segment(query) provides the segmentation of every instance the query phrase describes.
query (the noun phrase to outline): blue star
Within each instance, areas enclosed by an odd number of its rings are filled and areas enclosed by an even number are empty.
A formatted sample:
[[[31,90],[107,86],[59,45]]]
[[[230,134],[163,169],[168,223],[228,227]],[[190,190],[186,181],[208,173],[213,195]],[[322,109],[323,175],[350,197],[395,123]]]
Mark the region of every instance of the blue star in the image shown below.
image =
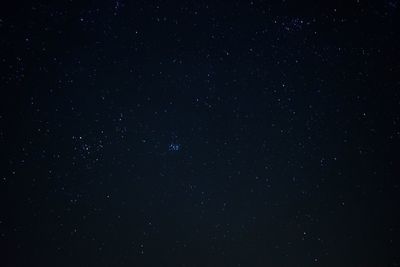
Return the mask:
[[[180,144],[172,143],[169,145],[169,151],[179,151],[180,149]]]

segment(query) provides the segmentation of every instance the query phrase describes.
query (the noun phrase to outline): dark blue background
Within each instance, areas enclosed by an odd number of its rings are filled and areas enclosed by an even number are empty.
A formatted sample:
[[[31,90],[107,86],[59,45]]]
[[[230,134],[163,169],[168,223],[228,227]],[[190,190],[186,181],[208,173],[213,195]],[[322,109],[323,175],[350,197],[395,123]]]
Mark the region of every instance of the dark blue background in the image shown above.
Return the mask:
[[[0,175],[1,201],[0,224],[1,266],[364,266],[399,266],[400,236],[398,208],[400,198],[399,165],[400,118],[399,63],[399,1],[288,2],[284,1],[126,1],[40,1],[0,4]],[[170,145],[179,145],[179,150],[171,150]]]

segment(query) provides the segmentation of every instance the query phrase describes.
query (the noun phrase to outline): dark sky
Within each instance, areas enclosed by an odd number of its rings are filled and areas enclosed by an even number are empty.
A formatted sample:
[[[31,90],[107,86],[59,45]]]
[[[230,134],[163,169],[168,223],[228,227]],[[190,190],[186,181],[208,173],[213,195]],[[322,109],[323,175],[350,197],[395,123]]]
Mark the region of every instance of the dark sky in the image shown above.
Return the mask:
[[[261,1],[130,1],[126,0],[98,1],[34,1],[5,1],[0,6],[0,222],[1,266],[200,266],[245,266],[352,266],[357,267],[400,266],[400,155],[400,27],[400,0],[315,2]]]

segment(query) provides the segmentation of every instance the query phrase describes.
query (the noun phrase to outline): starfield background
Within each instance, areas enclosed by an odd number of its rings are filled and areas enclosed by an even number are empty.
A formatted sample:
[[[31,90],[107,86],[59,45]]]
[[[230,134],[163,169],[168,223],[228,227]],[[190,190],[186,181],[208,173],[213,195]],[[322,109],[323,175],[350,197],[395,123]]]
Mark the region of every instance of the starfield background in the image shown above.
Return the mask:
[[[400,266],[400,82],[400,0],[369,1],[357,0],[329,2],[247,1],[84,1],[65,1],[3,1],[0,6],[0,260],[0,266],[361,266]]]

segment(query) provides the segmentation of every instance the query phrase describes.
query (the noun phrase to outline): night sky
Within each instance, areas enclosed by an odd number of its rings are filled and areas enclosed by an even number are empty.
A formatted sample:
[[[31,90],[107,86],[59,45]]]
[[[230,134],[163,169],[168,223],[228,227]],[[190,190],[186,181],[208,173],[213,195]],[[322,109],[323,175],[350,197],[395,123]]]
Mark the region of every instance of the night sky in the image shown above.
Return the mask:
[[[357,267],[400,266],[400,26],[400,0],[365,1],[361,0],[307,2],[303,1],[179,1],[125,0],[95,1],[62,0],[50,2],[35,1],[3,1],[0,9],[0,266],[200,266],[278,266],[352,266]]]

